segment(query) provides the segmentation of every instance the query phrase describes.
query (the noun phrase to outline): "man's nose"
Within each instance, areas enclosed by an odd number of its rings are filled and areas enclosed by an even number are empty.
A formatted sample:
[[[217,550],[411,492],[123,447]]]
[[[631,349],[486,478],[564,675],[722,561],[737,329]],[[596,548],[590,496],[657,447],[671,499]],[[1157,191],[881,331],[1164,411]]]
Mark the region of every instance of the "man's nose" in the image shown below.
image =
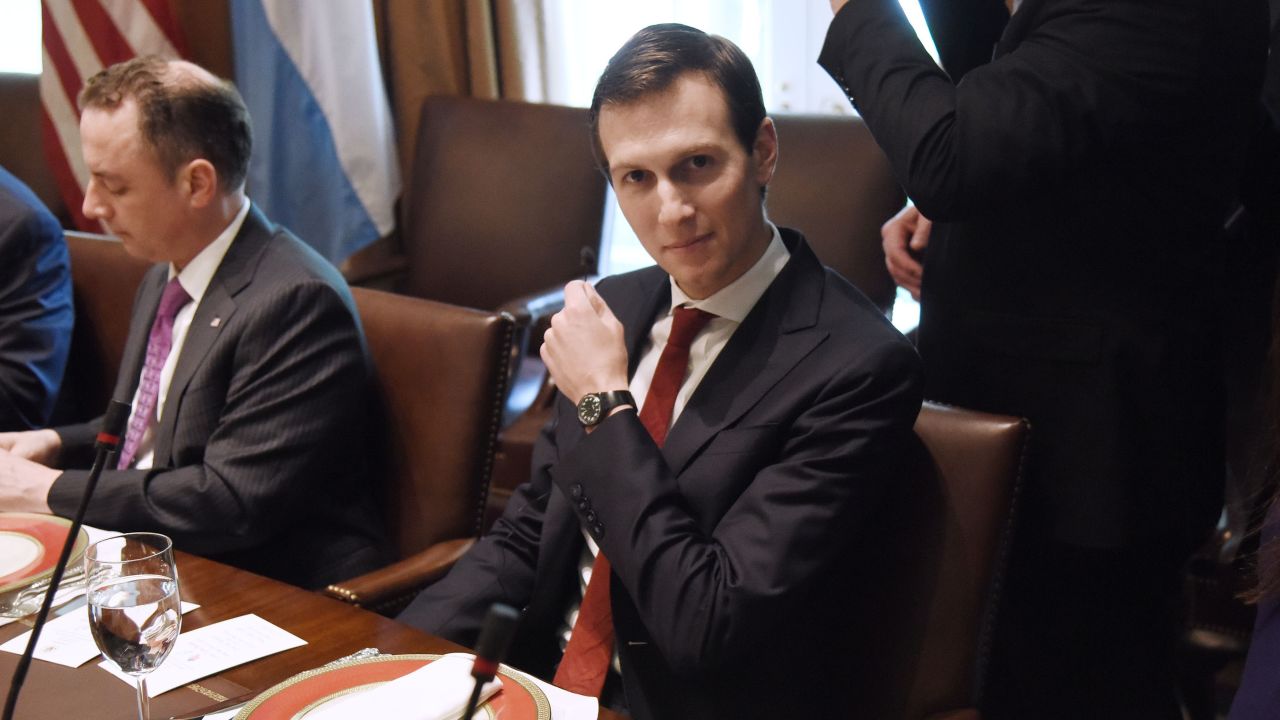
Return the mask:
[[[694,216],[694,206],[685,192],[677,186],[671,183],[660,183],[659,192],[661,200],[659,222],[663,224],[676,225],[686,221]]]
[[[105,219],[108,212],[105,204],[101,202],[100,193],[95,182],[91,179],[85,193],[82,205],[82,212],[86,218],[93,219]]]

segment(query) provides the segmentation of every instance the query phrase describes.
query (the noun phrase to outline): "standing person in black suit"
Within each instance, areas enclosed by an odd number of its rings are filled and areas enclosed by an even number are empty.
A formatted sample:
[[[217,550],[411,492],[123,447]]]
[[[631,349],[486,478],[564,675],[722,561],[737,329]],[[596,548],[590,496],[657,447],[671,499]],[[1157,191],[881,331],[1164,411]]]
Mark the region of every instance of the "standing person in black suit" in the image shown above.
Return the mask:
[[[923,295],[919,343],[931,399],[1030,418],[1034,434],[1028,481],[996,635],[985,707],[991,718],[1178,718],[1173,662],[1179,571],[1189,552],[1206,538],[1222,506],[1223,451],[1218,289],[1222,286],[1220,248],[1215,241],[1238,175],[1260,81],[1266,37],[1265,0],[1010,0],[1011,15],[990,62],[948,76],[925,53],[895,0],[832,0],[836,15],[819,59],[858,108],[915,205],[885,232],[888,263],[897,280]]]
[[[0,166],[0,431],[18,431],[41,427],[48,421],[61,385],[70,346],[73,321],[72,291],[69,259],[62,230],[56,219],[29,188],[5,169]]]
[[[85,194],[84,215],[105,222],[131,254],[159,263],[145,277],[137,295],[115,397],[132,401],[133,409],[117,468],[105,471],[84,521],[107,529],[159,531],[171,535],[177,547],[310,588],[378,567],[385,547],[369,487],[363,478],[364,444],[360,429],[372,375],[355,307],[346,283],[331,265],[286,230],[270,223],[249,201],[243,189],[252,141],[247,110],[234,86],[189,63],[147,57],[115,65],[89,79],[80,97],[82,150],[92,178]],[[83,491],[91,457],[97,423],[0,436],[0,509],[72,514]]]
[[[813,681],[847,672],[852,650],[835,629],[857,577],[856,538],[894,478],[920,404],[917,354],[865,297],[818,261],[799,233],[767,222],[762,200],[777,159],[778,140],[750,62],[733,43],[682,25],[658,25],[637,32],[610,61],[596,88],[591,112],[598,157],[627,219],[658,266],[600,281],[598,290],[578,281],[566,287],[565,309],[554,317],[541,352],[562,394],[553,421],[536,443],[531,482],[520,488],[495,526],[441,582],[422,592],[400,619],[461,643],[473,643],[488,605],[502,602],[526,608],[512,663],[572,689],[627,706],[636,718],[804,717],[830,708],[831,697]]]

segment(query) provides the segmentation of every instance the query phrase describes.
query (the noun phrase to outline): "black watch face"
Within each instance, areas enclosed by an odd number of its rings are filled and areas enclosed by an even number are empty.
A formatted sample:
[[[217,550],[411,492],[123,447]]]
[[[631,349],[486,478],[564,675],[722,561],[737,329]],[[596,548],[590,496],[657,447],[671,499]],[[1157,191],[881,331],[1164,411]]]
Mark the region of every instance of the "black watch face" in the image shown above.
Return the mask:
[[[601,419],[602,409],[602,402],[598,395],[592,394],[588,394],[581,399],[577,407],[578,416],[581,423],[588,426],[595,425]]]

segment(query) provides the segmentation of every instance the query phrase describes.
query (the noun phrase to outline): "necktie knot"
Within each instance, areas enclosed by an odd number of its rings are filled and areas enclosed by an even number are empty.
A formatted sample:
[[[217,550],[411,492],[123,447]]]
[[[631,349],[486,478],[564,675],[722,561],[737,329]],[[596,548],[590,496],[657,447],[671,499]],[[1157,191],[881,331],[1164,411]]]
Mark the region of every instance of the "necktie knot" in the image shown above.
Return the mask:
[[[693,340],[697,335],[715,315],[700,309],[681,306],[674,309],[672,328],[668,340],[668,346],[687,350],[691,345]]]
[[[183,307],[192,300],[192,299],[179,282],[176,276],[168,282],[163,291],[157,311],[157,319],[172,320]]]

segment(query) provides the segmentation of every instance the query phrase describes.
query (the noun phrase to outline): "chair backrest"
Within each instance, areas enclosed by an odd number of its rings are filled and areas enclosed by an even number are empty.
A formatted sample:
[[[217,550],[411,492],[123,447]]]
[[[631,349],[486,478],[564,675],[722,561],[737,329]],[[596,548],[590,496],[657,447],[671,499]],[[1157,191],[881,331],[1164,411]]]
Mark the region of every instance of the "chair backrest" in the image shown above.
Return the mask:
[[[375,369],[382,423],[375,423],[385,442],[381,454],[388,463],[385,505],[392,539],[403,558],[443,540],[479,536],[505,388],[513,324],[506,314],[485,312],[364,288],[352,288]]]
[[[767,207],[771,221],[802,231],[822,262],[846,277],[886,313],[892,306],[896,290],[885,266],[879,227],[902,207],[906,197],[893,177],[887,160],[862,120],[845,116],[775,115],[780,152],[777,170],[769,189]]]
[[[890,717],[916,720],[976,706],[981,692],[989,636],[994,618],[1029,431],[1025,420],[925,403],[916,425],[916,438],[904,477],[870,535],[873,546],[864,588],[851,602],[852,633],[850,650],[862,665],[848,681],[855,687],[852,697],[866,699],[857,707],[856,717]]]
[[[585,109],[507,101],[434,96],[424,100],[414,163],[404,201],[408,214],[402,238],[408,267],[403,290],[412,295],[469,307],[492,309],[511,299],[554,288],[576,277],[595,272],[604,210],[605,180],[594,168]],[[591,258],[583,263],[584,247]]]
[[[64,203],[44,152],[41,129],[41,104],[39,94],[39,76],[23,73],[0,73],[0,108],[3,108],[4,120],[0,124],[0,164],[27,184],[65,227],[70,223],[70,215]]]
[[[104,235],[67,231],[66,238],[71,264],[75,318],[75,323],[68,364],[55,415],[56,422],[70,422],[95,417],[104,411],[114,389],[129,331],[132,307],[138,287],[151,264],[128,254],[118,240]]]

